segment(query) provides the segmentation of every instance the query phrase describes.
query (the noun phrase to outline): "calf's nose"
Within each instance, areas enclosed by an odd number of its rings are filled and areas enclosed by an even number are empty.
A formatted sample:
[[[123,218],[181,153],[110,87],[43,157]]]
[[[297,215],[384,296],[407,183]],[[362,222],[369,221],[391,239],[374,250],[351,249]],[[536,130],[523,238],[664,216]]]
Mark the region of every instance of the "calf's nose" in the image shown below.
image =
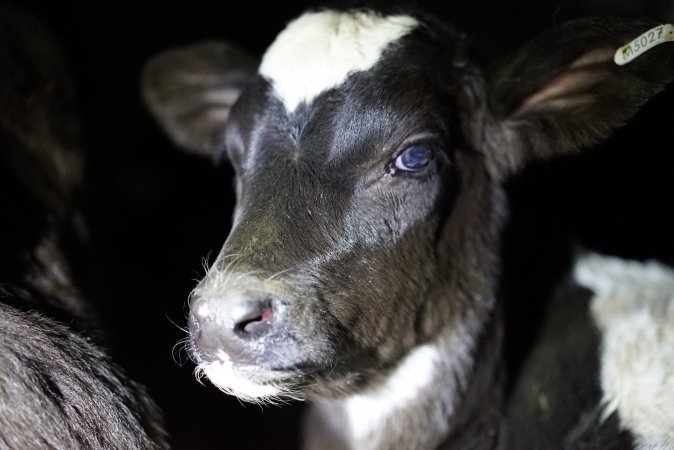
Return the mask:
[[[282,301],[280,297],[265,290],[259,281],[255,279],[241,278],[239,282],[217,292],[203,292],[195,295],[191,301],[190,333],[195,349],[203,359],[223,358],[223,351],[231,361],[243,364],[253,364],[264,350],[263,341],[283,328],[282,313]]]
[[[220,308],[220,312],[223,316],[225,323],[232,327],[234,334],[243,339],[252,339],[256,337],[260,337],[271,329],[271,320],[274,314],[271,298],[263,298],[259,299],[238,299],[234,301],[229,301],[234,305],[230,308]]]

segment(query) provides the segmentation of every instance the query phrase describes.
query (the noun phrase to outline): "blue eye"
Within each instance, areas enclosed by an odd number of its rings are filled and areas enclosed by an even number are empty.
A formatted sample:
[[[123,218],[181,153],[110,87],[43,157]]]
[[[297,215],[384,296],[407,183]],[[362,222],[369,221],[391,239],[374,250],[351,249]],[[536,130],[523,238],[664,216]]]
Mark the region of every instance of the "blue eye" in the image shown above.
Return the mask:
[[[404,150],[395,160],[393,164],[393,169],[408,172],[413,172],[421,170],[430,163],[432,156],[431,150],[425,146],[421,145],[412,145]]]

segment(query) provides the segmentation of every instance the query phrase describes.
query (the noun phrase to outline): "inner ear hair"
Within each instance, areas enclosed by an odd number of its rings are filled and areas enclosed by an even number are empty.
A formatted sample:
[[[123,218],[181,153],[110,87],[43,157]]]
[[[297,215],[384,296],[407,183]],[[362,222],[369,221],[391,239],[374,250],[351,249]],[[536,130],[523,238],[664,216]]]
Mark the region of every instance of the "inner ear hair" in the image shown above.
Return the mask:
[[[605,47],[591,51],[577,59],[558,75],[554,77],[546,83],[538,90],[531,95],[525,98],[515,111],[512,117],[516,117],[520,112],[535,110],[552,109],[561,109],[578,107],[593,101],[592,89],[608,74],[607,64],[612,64],[613,56],[616,50],[612,47]]]
[[[154,57],[144,68],[142,79],[142,90],[145,103],[174,143],[180,147],[196,153],[212,156],[224,143],[224,128],[229,116],[230,109],[256,71],[258,61],[240,49],[228,43],[216,41],[207,41],[166,51]]]
[[[625,65],[617,65],[613,57],[623,46],[658,24],[648,21],[602,17],[574,20],[535,38],[507,59],[492,76],[491,105],[494,118],[490,133],[492,164],[497,174],[504,176],[519,170],[531,160],[548,158],[584,149],[607,137],[616,129],[631,119],[645,102],[674,80],[674,42],[652,48]]]

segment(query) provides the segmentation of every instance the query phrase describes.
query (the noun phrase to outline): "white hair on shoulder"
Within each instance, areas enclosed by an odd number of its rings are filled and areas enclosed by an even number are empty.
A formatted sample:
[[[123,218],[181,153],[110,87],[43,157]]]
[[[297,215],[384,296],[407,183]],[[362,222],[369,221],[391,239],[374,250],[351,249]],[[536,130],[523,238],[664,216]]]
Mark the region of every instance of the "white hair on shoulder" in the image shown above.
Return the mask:
[[[294,20],[281,32],[262,58],[258,73],[269,80],[288,111],[292,113],[301,102],[309,102],[322,92],[341,85],[350,73],[367,70],[375,65],[388,45],[396,41],[416,27],[418,23],[416,19],[405,15],[382,16],[374,12],[361,10],[342,12],[329,10],[307,13]]]
[[[632,432],[638,449],[674,449],[674,270],[656,262],[643,263],[595,255],[589,255],[580,259],[575,270],[575,277],[581,284],[596,292],[592,302],[592,315],[602,335],[601,363],[601,380],[607,416],[617,410],[622,426]]]

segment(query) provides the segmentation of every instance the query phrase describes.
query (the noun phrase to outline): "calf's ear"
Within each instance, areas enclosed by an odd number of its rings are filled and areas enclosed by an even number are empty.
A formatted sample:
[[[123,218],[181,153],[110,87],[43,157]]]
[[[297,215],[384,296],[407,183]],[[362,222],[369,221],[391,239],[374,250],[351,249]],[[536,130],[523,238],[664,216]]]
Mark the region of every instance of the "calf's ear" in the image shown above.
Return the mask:
[[[229,116],[230,109],[245,86],[255,73],[259,61],[232,45],[222,42],[208,41],[166,51],[156,56],[145,66],[142,76],[142,92],[145,103],[157,119],[164,130],[177,145],[187,150],[206,155],[211,155],[224,144],[224,126]]]
[[[502,176],[516,171],[531,161],[574,152],[587,147],[609,136],[613,130],[627,122],[648,99],[664,89],[667,84],[674,80],[674,47],[671,24],[659,26],[651,21],[610,18],[593,18],[572,21],[539,36],[525,45],[491,75],[491,105],[495,120],[489,135],[493,168]],[[663,42],[643,52],[644,44],[650,45]]]

